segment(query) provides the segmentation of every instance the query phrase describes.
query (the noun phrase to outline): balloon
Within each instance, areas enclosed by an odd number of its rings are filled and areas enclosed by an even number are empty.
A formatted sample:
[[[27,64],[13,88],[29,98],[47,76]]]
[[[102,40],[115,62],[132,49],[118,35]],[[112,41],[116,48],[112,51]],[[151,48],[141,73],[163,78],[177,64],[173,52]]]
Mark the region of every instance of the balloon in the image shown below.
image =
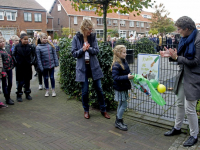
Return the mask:
[[[151,79],[150,82],[155,89],[157,88],[159,84],[157,80],[153,79]]]
[[[164,93],[166,91],[166,87],[162,84],[159,84],[157,88],[158,92],[160,93]]]

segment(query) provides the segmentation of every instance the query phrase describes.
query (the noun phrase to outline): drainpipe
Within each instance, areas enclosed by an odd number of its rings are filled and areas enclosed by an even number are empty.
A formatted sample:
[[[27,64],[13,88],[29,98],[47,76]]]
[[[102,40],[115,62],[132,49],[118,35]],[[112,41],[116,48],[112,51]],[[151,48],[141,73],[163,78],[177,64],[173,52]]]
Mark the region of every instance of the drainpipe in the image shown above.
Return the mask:
[[[69,16],[69,29],[70,27],[70,14]]]

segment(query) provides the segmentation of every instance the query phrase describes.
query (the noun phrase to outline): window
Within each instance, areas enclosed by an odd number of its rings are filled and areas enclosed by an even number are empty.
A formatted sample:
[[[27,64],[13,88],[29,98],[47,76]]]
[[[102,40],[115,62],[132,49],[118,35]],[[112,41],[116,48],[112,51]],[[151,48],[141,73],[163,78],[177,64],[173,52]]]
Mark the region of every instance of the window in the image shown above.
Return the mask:
[[[91,17],[83,17],[83,21],[85,19],[91,20]]]
[[[147,18],[147,15],[143,15],[143,18]]]
[[[107,25],[110,26],[112,25],[111,19],[107,19]]]
[[[77,24],[77,16],[74,16],[74,24]]]
[[[140,27],[140,22],[137,22],[136,25],[136,27]]]
[[[148,30],[147,32],[146,30],[145,35],[148,36],[149,34]]]
[[[61,11],[61,4],[58,4],[57,6],[57,10],[60,11]]]
[[[103,25],[103,18],[97,18],[97,25]]]
[[[35,20],[35,22],[42,22],[42,15],[40,14],[34,14]]]
[[[141,27],[144,28],[144,22],[141,22]]]
[[[24,21],[32,21],[32,14],[30,13],[24,13]]]
[[[149,28],[149,23],[146,23],[146,28]]]
[[[60,25],[60,18],[58,18],[58,25]]]
[[[134,21],[130,21],[129,23],[129,27],[134,27]]]
[[[120,20],[120,26],[125,26],[125,20]]]
[[[8,21],[16,21],[16,12],[6,12],[6,16]]]
[[[96,30],[96,37],[99,38],[103,38],[103,30]]]
[[[145,18],[151,19],[151,16],[149,15],[142,15],[144,19]]]
[[[126,31],[120,30],[120,37],[125,38],[126,38]]]
[[[151,19],[151,16],[148,15],[147,18],[150,19]]]
[[[0,12],[0,20],[4,20],[4,12]]]
[[[113,26],[118,26],[118,21],[117,20],[113,20]]]

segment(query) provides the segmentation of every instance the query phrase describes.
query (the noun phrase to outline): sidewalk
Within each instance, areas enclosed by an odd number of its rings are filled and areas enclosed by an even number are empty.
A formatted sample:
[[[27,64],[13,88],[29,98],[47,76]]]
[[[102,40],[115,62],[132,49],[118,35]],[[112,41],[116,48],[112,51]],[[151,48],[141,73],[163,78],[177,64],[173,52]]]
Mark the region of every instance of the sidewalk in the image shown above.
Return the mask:
[[[81,149],[85,150],[92,149],[123,150],[121,149],[142,150],[154,150],[181,149],[186,149],[181,146],[186,136],[184,133],[179,136],[166,137],[162,134],[168,130],[154,126],[153,126],[128,119],[128,117],[124,116],[125,123],[127,123],[129,128],[127,132],[116,129],[114,126],[116,112],[109,112],[111,119],[105,119],[98,110],[90,109],[91,118],[87,120],[83,116],[83,110],[81,102],[73,99],[69,99],[67,95],[61,90],[58,81],[56,83],[56,89],[57,97],[44,97],[45,92],[44,90],[38,91],[38,85],[37,78],[33,77],[31,84],[32,94],[33,100],[31,101],[25,100],[25,96],[23,95],[24,102],[20,103],[16,102],[14,106],[10,106],[5,109],[0,109],[0,149],[3,150],[43,150],[49,150],[51,149],[56,150]],[[12,96],[11,96],[14,100],[16,99],[15,90],[15,81],[13,81]],[[0,94],[0,99],[4,101],[3,94]],[[196,146],[189,149],[195,149],[198,147]]]

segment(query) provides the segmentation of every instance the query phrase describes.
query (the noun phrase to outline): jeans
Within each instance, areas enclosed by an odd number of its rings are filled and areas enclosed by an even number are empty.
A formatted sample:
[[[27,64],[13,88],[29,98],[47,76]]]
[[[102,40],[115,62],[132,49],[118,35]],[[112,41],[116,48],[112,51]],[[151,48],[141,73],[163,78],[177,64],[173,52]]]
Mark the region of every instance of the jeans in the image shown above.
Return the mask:
[[[49,87],[49,83],[48,81],[49,79],[49,75],[50,77],[52,89],[55,89],[55,85],[54,72],[54,68],[50,68],[52,69],[44,69],[43,74],[45,87],[48,91]]]
[[[7,76],[8,77],[2,77],[2,86],[5,99],[6,97],[10,98],[10,94],[12,86],[12,69],[7,71],[6,70]]]
[[[82,90],[82,104],[85,112],[89,112],[89,108],[88,101],[89,103],[88,94],[89,87],[88,76],[89,76],[88,72],[90,72],[90,65],[86,65],[85,81],[86,82],[81,82]],[[99,79],[95,80],[93,80],[94,86],[95,86],[95,90],[96,90],[99,103],[101,112],[105,112],[106,111],[106,107],[104,97],[102,88],[101,84],[101,80]]]
[[[31,93],[30,86],[30,80],[25,80],[21,81],[18,81],[18,83],[17,92],[15,92],[19,95],[22,95],[23,94],[22,89],[23,85],[25,88],[24,94],[25,93],[26,94],[30,94]]]
[[[127,107],[127,101],[126,100],[124,101],[119,101],[118,104],[117,115],[118,119],[122,119],[123,114],[125,110]]]

